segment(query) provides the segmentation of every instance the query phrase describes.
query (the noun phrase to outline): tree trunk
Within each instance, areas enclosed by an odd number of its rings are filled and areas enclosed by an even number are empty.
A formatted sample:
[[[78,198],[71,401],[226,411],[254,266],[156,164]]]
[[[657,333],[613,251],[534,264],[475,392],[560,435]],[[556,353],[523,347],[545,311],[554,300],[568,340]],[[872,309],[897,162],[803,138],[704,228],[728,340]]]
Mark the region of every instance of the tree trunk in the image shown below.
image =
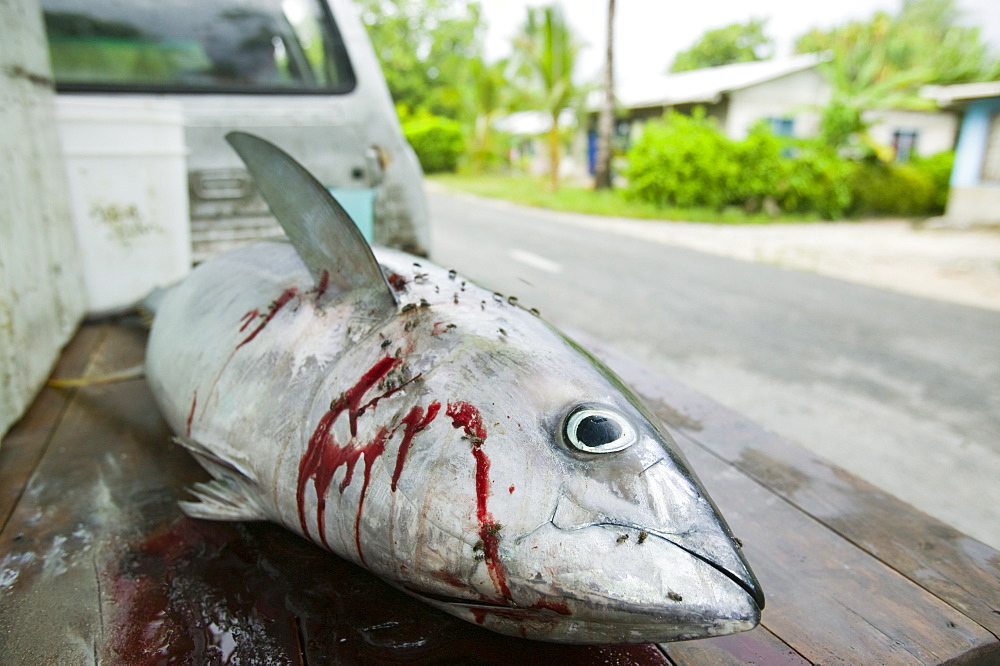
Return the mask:
[[[614,121],[613,40],[613,29],[615,5],[615,0],[608,0],[607,45],[605,69],[603,83],[603,98],[598,120],[598,137],[595,170],[595,189],[612,189],[611,163],[612,151],[612,137]]]
[[[550,179],[550,186],[552,191],[558,190],[559,186],[560,144],[558,118],[558,113],[553,115],[552,122],[552,127],[549,131],[548,135],[549,153]]]

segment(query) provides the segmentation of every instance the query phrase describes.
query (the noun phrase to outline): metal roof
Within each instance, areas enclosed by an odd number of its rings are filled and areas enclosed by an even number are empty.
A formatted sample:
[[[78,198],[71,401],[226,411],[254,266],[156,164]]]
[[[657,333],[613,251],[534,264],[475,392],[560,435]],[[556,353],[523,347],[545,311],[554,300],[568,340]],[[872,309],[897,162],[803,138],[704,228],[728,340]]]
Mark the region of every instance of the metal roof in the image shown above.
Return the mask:
[[[933,99],[941,105],[946,106],[971,100],[994,97],[1000,97],[1000,81],[971,83],[942,86],[926,86],[920,91],[923,96]]]
[[[828,59],[828,55],[812,53],[783,58],[754,62],[740,63],[670,74],[639,80],[630,80],[625,75],[616,91],[619,106],[626,108],[641,108],[696,103],[717,103],[726,93],[760,84],[811,68]],[[596,109],[600,90],[588,100],[588,109]]]

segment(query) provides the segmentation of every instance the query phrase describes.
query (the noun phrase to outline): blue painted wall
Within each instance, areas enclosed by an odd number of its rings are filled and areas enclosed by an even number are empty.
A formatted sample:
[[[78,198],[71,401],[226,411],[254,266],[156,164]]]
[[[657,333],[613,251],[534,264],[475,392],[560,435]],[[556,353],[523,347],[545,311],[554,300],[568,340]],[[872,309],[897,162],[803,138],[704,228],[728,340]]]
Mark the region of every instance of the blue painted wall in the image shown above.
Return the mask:
[[[976,100],[969,103],[961,126],[951,178],[950,186],[963,188],[974,187],[980,184],[981,173],[987,142],[991,117],[1000,111],[1000,97]]]

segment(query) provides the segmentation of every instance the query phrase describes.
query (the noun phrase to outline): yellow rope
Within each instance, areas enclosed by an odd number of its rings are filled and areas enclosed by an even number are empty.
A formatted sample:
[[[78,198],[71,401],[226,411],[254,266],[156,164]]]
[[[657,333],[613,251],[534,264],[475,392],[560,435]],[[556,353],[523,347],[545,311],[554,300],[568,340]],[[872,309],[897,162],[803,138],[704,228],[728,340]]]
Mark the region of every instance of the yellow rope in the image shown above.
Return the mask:
[[[47,385],[56,388],[74,388],[111,383],[130,380],[140,378],[144,376],[144,365],[140,364],[130,368],[109,374],[101,375],[90,377],[68,378],[55,378],[48,380]]]

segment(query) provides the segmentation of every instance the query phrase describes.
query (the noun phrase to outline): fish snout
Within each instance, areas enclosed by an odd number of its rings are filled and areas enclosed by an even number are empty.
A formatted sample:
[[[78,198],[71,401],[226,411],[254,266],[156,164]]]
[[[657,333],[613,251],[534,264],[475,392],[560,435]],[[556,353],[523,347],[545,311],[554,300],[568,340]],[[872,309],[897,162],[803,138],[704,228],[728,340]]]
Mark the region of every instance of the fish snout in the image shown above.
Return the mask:
[[[716,569],[745,591],[760,612],[765,607],[765,598],[759,582],[749,566],[742,552],[742,543],[721,526],[717,529],[699,530],[679,534],[661,533],[652,528],[639,528],[641,538],[644,533],[649,538],[660,539],[685,552],[689,555]]]
[[[602,523],[566,530],[550,524],[531,533],[503,553],[512,594],[520,606],[562,608],[560,615],[550,617],[552,627],[546,628],[545,640],[598,643],[607,642],[633,643],[684,640],[734,633],[751,629],[759,623],[764,598],[754,577],[747,567],[740,565],[741,555],[720,556],[723,546],[691,535],[661,535],[638,526]]]
[[[512,596],[520,607],[561,608],[560,616],[552,616],[542,639],[572,642],[649,642],[692,639],[750,630],[758,624],[765,599],[760,586],[742,554],[741,545],[712,512],[659,520],[656,513],[637,511],[614,517],[588,508],[569,495],[562,496],[549,522],[519,539],[505,544],[502,555]],[[503,617],[489,614],[486,621],[502,624]]]

